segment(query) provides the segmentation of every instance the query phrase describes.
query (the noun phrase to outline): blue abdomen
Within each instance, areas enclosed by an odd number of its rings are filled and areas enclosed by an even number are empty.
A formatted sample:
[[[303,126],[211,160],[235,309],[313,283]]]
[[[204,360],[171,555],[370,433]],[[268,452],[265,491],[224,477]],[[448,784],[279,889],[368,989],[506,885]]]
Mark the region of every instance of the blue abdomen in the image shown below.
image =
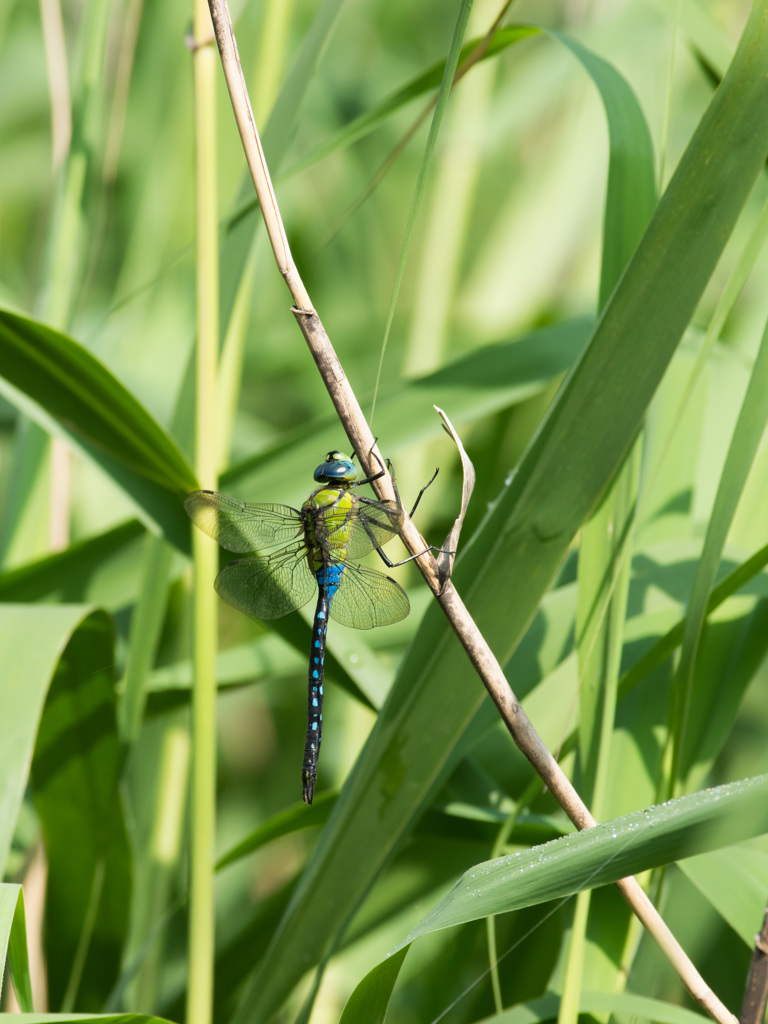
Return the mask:
[[[313,626],[312,648],[310,658],[308,696],[308,723],[302,771],[303,791],[304,802],[311,805],[317,774],[317,765],[322,734],[322,722],[324,659],[328,618],[332,599],[344,577],[345,567],[341,562],[322,566],[316,573],[319,587],[318,601]]]
[[[339,563],[335,563],[323,567],[317,573],[317,580],[320,587],[326,589],[329,602],[335,594],[344,577],[345,570],[345,566]]]

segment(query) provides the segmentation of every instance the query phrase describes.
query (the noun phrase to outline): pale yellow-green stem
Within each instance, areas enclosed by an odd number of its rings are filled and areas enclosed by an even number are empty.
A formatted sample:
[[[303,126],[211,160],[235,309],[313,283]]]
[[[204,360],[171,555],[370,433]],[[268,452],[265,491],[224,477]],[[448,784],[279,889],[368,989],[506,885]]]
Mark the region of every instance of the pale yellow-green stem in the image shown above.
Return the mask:
[[[187,802],[190,748],[190,738],[187,730],[178,723],[168,723],[162,737],[156,784],[156,799],[151,837],[149,845],[149,870],[146,876],[145,889],[137,902],[138,935],[153,937],[142,956],[130,1004],[138,1012],[152,1013],[157,1006],[168,934],[166,929],[159,926],[172,901],[173,882],[180,856]]]
[[[285,65],[289,33],[295,0],[268,0],[263,7],[262,20],[257,57],[253,67],[254,77],[255,113],[258,123],[266,123],[271,112],[278,94]]]
[[[193,604],[192,786],[191,795],[190,903],[186,1024],[211,1024],[213,1002],[214,916],[213,882],[215,846],[216,715],[215,657],[217,648],[216,597],[213,585],[217,564],[217,546],[199,531],[193,531],[192,546],[194,565]],[[197,289],[196,475],[205,488],[216,488],[216,422],[215,410],[218,345],[218,229],[216,156],[215,87],[218,63],[215,49],[210,45],[211,23],[206,0],[194,0],[194,37],[198,43],[193,56],[196,118]]]
[[[517,822],[521,812],[529,808],[532,801],[541,792],[541,781],[535,776],[529,783],[519,800],[513,812],[509,816],[499,831],[492,848],[490,858],[500,857],[507,852],[507,844],[513,829]],[[501,1014],[504,1008],[503,1003],[499,970],[500,959],[498,955],[495,924],[496,918],[494,914],[486,918],[486,931],[489,956],[489,968],[495,1009],[497,1014]]]

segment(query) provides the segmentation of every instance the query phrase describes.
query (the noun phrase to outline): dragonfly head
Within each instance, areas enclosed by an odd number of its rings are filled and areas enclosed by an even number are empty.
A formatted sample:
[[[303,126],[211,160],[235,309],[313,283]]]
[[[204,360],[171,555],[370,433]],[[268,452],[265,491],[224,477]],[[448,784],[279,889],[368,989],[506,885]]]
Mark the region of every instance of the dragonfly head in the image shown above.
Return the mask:
[[[358,473],[357,469],[353,462],[338,451],[332,451],[327,454],[324,462],[314,470],[314,480],[320,483],[343,483],[350,484],[357,479]]]

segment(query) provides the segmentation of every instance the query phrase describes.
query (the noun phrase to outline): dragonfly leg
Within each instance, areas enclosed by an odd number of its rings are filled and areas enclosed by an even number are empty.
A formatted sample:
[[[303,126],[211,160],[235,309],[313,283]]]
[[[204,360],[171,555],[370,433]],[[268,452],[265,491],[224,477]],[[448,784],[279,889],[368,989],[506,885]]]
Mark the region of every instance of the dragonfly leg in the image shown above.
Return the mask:
[[[413,507],[408,517],[412,518],[418,506],[422,496],[428,488],[434,481],[439,472],[439,466],[435,471],[432,477],[427,484],[422,487],[418,495]],[[393,483],[394,481],[394,474],[393,476]]]
[[[415,502],[409,514],[409,518],[412,518],[417,508],[424,493],[434,481],[439,472],[439,466],[429,481],[421,489],[418,494]],[[394,468],[390,460],[386,460],[387,467],[389,470],[392,481],[393,487],[398,505],[402,508],[402,501],[400,497],[397,485]]]
[[[438,553],[455,554],[455,552],[446,552],[441,548],[437,546],[429,545],[422,551],[398,562],[392,562],[379,545],[374,548],[388,568],[394,568],[400,566],[418,558],[430,551]],[[439,467],[425,486],[421,488],[410,515],[412,517],[424,492],[434,481],[439,471]],[[389,462],[390,470],[398,504],[402,507],[402,503],[396,485],[394,473]],[[367,502],[362,496],[359,500],[362,502]]]
[[[394,568],[420,557],[429,551],[440,552],[444,549],[431,545],[426,547],[423,551],[397,562],[392,562],[387,556],[379,545],[374,545],[374,549],[388,568]],[[386,464],[389,470],[398,507],[402,508],[402,503],[397,486],[394,469],[390,460],[386,460]],[[423,494],[434,481],[439,472],[437,467],[432,477],[420,490],[415,503],[410,513],[410,518],[414,514]],[[376,502],[361,495],[358,499],[361,503],[375,505]],[[367,524],[363,523],[373,542],[373,536],[368,529]],[[374,457],[380,462],[374,452]],[[446,552],[451,554],[454,552]]]
[[[428,482],[420,489],[415,502],[408,516],[412,518],[420,502],[421,498],[425,492],[434,481],[439,473],[439,466]],[[390,460],[386,459],[386,465],[390,473],[397,504],[402,508],[402,502],[397,485],[394,468]],[[360,481],[356,481],[353,486],[359,486],[380,478],[384,472],[383,467],[380,472],[372,476]],[[358,499],[363,503],[370,504],[375,503],[370,500],[362,496]],[[381,466],[381,462],[374,452],[373,454]]]
[[[388,568],[394,568],[400,566],[418,558],[431,551],[451,554],[455,552],[443,552],[442,548],[430,545],[420,552],[398,562],[392,562],[379,546],[375,549]]]
[[[381,460],[372,447],[369,453],[369,457],[372,453],[373,456],[379,464],[380,468],[379,472],[361,480],[355,482],[353,486],[358,487],[372,482],[379,479],[385,475],[385,470],[384,466],[381,462]],[[390,468],[391,472],[391,463],[387,459],[387,464]],[[373,444],[375,444],[377,439],[375,439]],[[394,474],[393,476],[393,484],[394,482]]]

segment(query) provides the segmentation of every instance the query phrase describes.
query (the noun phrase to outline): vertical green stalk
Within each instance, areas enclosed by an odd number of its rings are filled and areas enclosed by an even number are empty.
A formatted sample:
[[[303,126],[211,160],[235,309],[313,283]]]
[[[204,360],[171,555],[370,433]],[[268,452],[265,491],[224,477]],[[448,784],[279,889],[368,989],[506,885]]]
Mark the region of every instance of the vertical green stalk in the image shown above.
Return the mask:
[[[161,633],[168,592],[168,581],[174,549],[162,538],[149,534],[145,539],[141,571],[141,584],[132,619],[122,697],[118,706],[118,731],[126,753],[130,752],[140,733],[146,699],[146,681],[152,667]]]
[[[148,860],[149,866],[144,885],[145,891],[138,894],[135,911],[138,918],[137,932],[145,947],[130,1003],[136,1012],[152,1013],[158,1005],[165,963],[164,954],[167,941],[167,930],[160,925],[168,916],[181,848],[187,803],[189,750],[190,746],[188,731],[177,722],[171,722],[164,729],[157,781],[155,809]]]
[[[579,551],[577,629],[577,642],[579,666],[579,744],[582,792],[596,819],[601,820],[605,812],[605,798],[608,778],[631,564],[632,536],[639,464],[637,441],[604,502],[583,529]],[[577,895],[563,982],[563,991],[558,1018],[559,1024],[574,1024],[578,1017],[584,976],[591,891],[587,889]]]
[[[264,8],[259,39],[258,54],[253,70],[253,105],[257,124],[266,124],[270,115],[279,92],[284,70],[289,30],[294,8],[294,0],[267,0]]]
[[[577,647],[579,670],[579,745],[580,791],[598,822],[604,816],[608,774],[610,768],[619,672],[628,597],[639,472],[639,439],[634,445],[597,511],[583,527],[579,548],[577,622]],[[603,310],[640,241],[657,203],[653,178],[653,150],[646,124],[624,92],[626,84],[619,80],[611,82],[598,64],[586,65],[602,95],[611,132],[598,307]],[[588,948],[587,929],[592,895],[588,889],[577,896],[563,979],[563,990],[557,1024],[576,1024],[583,985],[601,969],[587,959]],[[617,119],[612,106],[621,99],[625,106],[623,123]],[[617,979],[613,976],[604,983],[614,987]]]
[[[492,860],[505,854],[509,838],[522,812],[527,809],[535,798],[542,791],[542,784],[538,776],[534,776],[521,796],[513,812],[502,826],[494,842],[490,856]],[[495,1012],[500,1015],[504,1010],[499,969],[500,958],[498,954],[495,927],[496,915],[489,915],[486,919],[486,934],[489,956],[489,967]]]
[[[679,662],[672,686],[669,737],[666,754],[670,769],[667,784],[669,793],[676,795],[683,790],[687,774],[696,763],[695,744],[686,743],[686,732],[694,694],[694,674],[706,623],[707,609],[730,528],[768,421],[768,323],[764,332],[725,460],[688,603]]]
[[[193,650],[191,848],[190,911],[188,965],[187,1024],[211,1024],[213,999],[214,915],[213,883],[215,839],[216,709],[215,658],[217,642],[215,593],[213,584],[217,563],[217,546],[199,531],[193,531],[192,542],[194,565],[193,604]],[[213,33],[206,0],[194,0],[194,35],[199,44],[193,57],[196,116],[197,212],[197,298],[196,476],[206,488],[216,487],[216,430],[215,405],[218,346],[218,257],[215,91],[218,55],[208,41]]]

